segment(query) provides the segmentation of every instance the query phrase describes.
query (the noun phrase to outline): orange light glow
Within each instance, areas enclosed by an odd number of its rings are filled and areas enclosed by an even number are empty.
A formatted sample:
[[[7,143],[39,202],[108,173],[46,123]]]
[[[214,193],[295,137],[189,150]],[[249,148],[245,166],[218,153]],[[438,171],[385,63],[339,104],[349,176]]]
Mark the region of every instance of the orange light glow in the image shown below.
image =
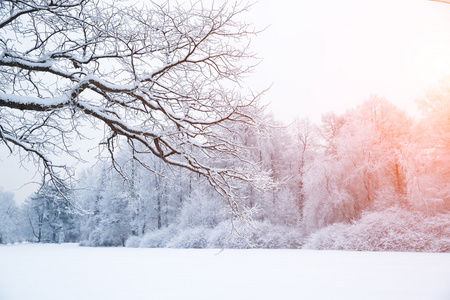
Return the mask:
[[[410,59],[414,69],[414,74],[417,79],[423,82],[427,82],[429,83],[436,82],[450,71],[450,57],[448,54],[450,50],[450,44],[436,39],[426,40],[416,46]]]

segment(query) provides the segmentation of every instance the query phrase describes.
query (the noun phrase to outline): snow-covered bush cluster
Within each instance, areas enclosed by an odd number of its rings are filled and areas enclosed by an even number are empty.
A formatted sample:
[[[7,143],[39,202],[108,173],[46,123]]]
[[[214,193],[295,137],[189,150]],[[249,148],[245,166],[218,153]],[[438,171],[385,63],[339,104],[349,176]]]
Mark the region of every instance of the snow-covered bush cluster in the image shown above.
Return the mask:
[[[419,212],[414,212],[399,208],[391,208],[381,211],[365,212],[360,219],[351,223],[335,223],[319,230],[310,235],[305,243],[304,248],[309,249],[322,249],[345,250],[368,251],[403,251],[426,252],[450,252],[450,213],[440,214],[432,216],[425,216]]]
[[[298,249],[302,246],[301,242],[304,238],[303,231],[288,226],[272,225],[265,223],[255,222],[253,229],[244,229],[245,233],[239,232],[239,228],[233,228],[233,226],[240,226],[229,221],[224,221],[211,228],[199,226],[198,227],[178,228],[175,226],[170,226],[166,228],[148,233],[141,237],[132,236],[127,241],[125,246],[130,247],[159,248],[225,248],[248,248],[252,247],[278,249],[281,248],[287,248]]]

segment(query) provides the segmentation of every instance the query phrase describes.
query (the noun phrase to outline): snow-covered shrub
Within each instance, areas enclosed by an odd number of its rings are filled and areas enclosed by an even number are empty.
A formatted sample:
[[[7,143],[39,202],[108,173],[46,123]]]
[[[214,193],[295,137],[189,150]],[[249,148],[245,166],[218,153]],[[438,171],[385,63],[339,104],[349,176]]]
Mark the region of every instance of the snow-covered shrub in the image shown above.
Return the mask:
[[[95,247],[102,246],[106,246],[103,242],[102,233],[100,230],[96,229],[90,233],[87,240],[84,240],[79,243],[80,246]]]
[[[177,234],[178,230],[173,226],[168,226],[170,227],[163,228],[159,230],[152,231],[147,233],[141,238],[140,242],[139,247],[146,248],[162,248],[166,247],[167,243]]]
[[[117,223],[109,224],[102,224],[106,222],[102,222],[99,227],[95,228],[89,235],[88,239],[84,241],[80,242],[80,245],[85,246],[95,247],[100,246],[112,247],[121,246],[125,246],[125,242],[131,234],[129,227],[124,224]]]
[[[247,248],[251,247],[260,248],[268,248],[272,249],[279,248],[300,248],[304,237],[302,229],[290,226],[276,225],[266,222],[254,222],[254,228],[250,229],[243,224],[234,224],[235,228],[237,232],[232,232],[230,221],[225,221],[209,232],[208,242],[209,248]]]
[[[125,247],[134,248],[139,248],[141,242],[141,238],[137,236],[131,235],[125,242]]]
[[[249,247],[250,243],[237,233],[238,232],[233,231],[232,226],[235,226],[235,229],[241,234],[245,234],[239,230],[244,230],[244,228],[240,228],[243,224],[231,224],[230,220],[220,222],[215,228],[210,230],[208,234],[208,248],[217,248],[240,249],[244,249]]]
[[[259,248],[279,249],[282,248],[295,248],[293,249],[301,248],[304,237],[304,230],[301,228],[290,226],[275,225],[265,222],[261,222],[256,224],[256,228],[252,234],[251,241]]]
[[[90,232],[87,239],[80,241],[79,245],[81,246],[85,246],[90,247],[100,246],[101,237],[101,233],[97,230],[93,230],[95,231]]]
[[[163,248],[225,248],[244,249],[253,247],[260,248],[300,248],[304,238],[303,230],[300,228],[294,228],[289,226],[275,225],[268,222],[255,222],[253,229],[246,224],[236,221],[232,224],[229,220],[219,223],[216,227],[200,226],[183,228],[179,226],[170,226],[163,229],[150,232],[141,237],[131,236],[126,243],[126,247]]]
[[[172,238],[167,244],[166,246],[170,248],[207,248],[208,244],[207,238],[207,234],[208,228],[200,227],[195,227],[193,228],[187,228],[184,230],[180,230],[177,235]]]
[[[306,239],[305,243],[302,248],[304,249],[327,250],[343,250],[337,246],[341,244],[341,239],[345,239],[346,230],[349,225],[342,223],[335,223],[317,231],[312,234]]]
[[[383,211],[365,212],[361,219],[350,224],[337,223],[326,227],[312,234],[307,241],[303,248],[310,249],[356,250],[359,251],[404,251],[427,252],[450,252],[450,213],[428,217],[418,212],[414,212],[398,208],[391,208]]]

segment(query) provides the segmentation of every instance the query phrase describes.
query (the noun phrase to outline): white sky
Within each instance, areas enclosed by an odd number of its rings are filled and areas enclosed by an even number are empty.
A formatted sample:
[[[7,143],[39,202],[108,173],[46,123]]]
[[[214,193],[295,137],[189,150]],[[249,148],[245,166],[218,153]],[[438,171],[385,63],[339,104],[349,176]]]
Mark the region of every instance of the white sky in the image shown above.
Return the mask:
[[[261,28],[271,25],[252,42],[252,50],[264,59],[249,80],[255,90],[261,90],[273,84],[272,88],[264,97],[264,101],[268,101],[277,118],[289,122],[297,116],[310,118],[318,123],[322,114],[331,111],[339,113],[357,105],[372,95],[383,96],[399,107],[414,113],[416,105],[415,100],[422,96],[423,92],[443,76],[450,73],[450,4],[421,0],[259,0],[252,8],[246,20]],[[17,159],[7,156],[7,151],[3,146],[0,150],[0,186],[5,190],[15,192],[17,201],[22,202],[38,185],[21,186],[32,179],[35,170],[18,169]]]
[[[421,96],[426,89],[446,74],[450,74],[450,5],[426,0],[291,0],[260,0],[254,7],[251,12],[255,24],[272,24],[254,43],[255,51],[265,59],[255,76],[259,84],[274,85],[266,97],[278,117],[291,121],[296,115],[307,116],[318,123],[322,114],[329,111],[341,112],[360,103],[372,95],[383,96],[396,105],[405,109],[412,110],[416,107],[415,100]]]

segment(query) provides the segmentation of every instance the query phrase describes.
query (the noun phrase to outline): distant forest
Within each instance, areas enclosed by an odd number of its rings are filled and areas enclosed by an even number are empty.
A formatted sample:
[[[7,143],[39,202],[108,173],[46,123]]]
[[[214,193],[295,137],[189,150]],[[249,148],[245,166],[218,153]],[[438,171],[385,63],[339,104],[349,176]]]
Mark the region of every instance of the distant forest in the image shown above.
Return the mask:
[[[0,244],[22,242],[55,243],[71,242],[86,246],[170,247],[179,248],[242,248],[253,247],[450,252],[450,78],[444,79],[420,101],[421,118],[412,118],[383,98],[373,97],[342,114],[327,113],[318,125],[305,118],[289,124],[272,116],[260,102],[265,91],[255,92],[246,81],[262,61],[249,45],[262,30],[248,23],[251,3],[213,3],[206,5],[201,1],[180,3],[149,1],[55,0],[23,1],[0,1],[0,147],[24,163],[34,163],[42,179],[41,188],[21,205],[17,206],[11,193],[0,191]],[[104,158],[85,171],[74,170],[74,166],[85,158],[79,142],[86,142]]]
[[[184,169],[169,166],[149,154],[144,163],[153,171],[130,159],[129,153],[117,152],[116,157],[122,167],[119,173],[105,161],[78,175],[79,183],[73,190],[60,192],[52,185],[46,186],[32,196],[20,207],[15,204],[12,193],[0,192],[0,243],[31,242],[50,243],[73,242],[86,246],[172,247],[181,248],[245,248],[249,247],[365,250],[450,252],[450,80],[443,80],[437,88],[431,91],[419,103],[422,116],[415,120],[383,98],[374,97],[341,115],[330,113],[323,115],[321,124],[315,124],[307,119],[299,119],[288,125],[276,120],[269,114],[261,116],[269,125],[262,135],[243,129],[240,135],[248,149],[248,160],[256,161],[260,170],[268,173],[274,183],[271,189],[258,190],[247,183],[235,188],[243,200],[239,209],[240,215],[230,212],[230,207],[203,177]],[[240,160],[225,162],[227,166],[239,167]]]

